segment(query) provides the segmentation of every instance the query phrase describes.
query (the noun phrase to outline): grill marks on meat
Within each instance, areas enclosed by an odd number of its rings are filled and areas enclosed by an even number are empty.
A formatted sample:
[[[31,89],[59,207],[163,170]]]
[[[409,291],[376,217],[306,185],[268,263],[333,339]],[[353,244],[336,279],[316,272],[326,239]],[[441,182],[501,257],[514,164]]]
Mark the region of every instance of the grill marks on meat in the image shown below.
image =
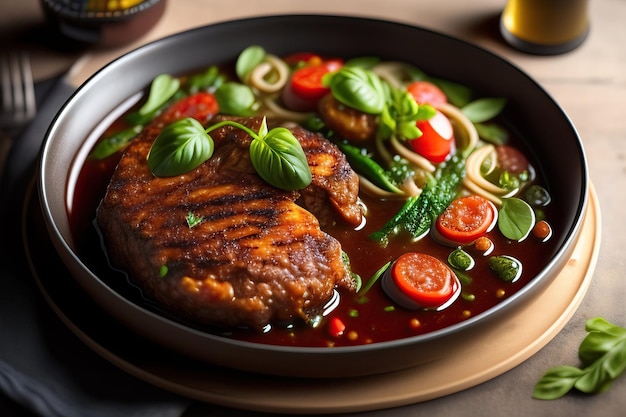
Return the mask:
[[[272,322],[306,319],[321,312],[338,286],[353,290],[353,283],[343,262],[339,242],[321,230],[319,220],[312,212],[331,218],[330,207],[351,223],[359,223],[361,214],[358,204],[358,179],[339,150],[324,138],[301,129],[293,131],[303,145],[313,173],[313,183],[301,192],[281,191],[267,184],[255,172],[248,157],[250,137],[239,130],[225,127],[210,133],[215,143],[215,152],[211,159],[192,171],[176,177],[155,178],[148,169],[146,159],[151,145],[164,123],[157,120],[132,142],[122,157],[97,212],[97,221],[113,263],[126,270],[147,296],[156,300],[169,311],[195,323],[222,326],[244,326],[260,329]],[[198,225],[189,228],[186,219],[189,212],[203,219]],[[240,119],[254,130],[258,130],[260,119]],[[160,277],[161,266],[167,266],[167,275]]]

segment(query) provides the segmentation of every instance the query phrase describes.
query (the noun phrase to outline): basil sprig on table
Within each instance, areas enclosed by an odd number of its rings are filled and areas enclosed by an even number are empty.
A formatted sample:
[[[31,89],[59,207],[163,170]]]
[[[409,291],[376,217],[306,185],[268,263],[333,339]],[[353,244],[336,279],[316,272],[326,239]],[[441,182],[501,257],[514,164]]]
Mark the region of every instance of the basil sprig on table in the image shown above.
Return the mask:
[[[609,389],[615,379],[621,375],[626,368],[626,328],[617,326],[602,318],[598,317],[587,321],[585,327],[588,334],[582,342],[579,348],[579,357],[581,361],[581,367],[567,366],[559,366],[549,369],[534,387],[533,397],[537,399],[548,400],[558,399],[573,389],[590,394],[603,392]]]
[[[274,186],[286,190],[295,190],[304,188],[309,185],[312,180],[312,175],[304,152],[299,142],[289,129],[279,127],[268,130],[265,117],[257,133],[237,122],[229,120],[223,121],[213,125],[206,129],[196,120],[192,118],[185,118],[166,126],[154,142],[148,156],[148,166],[153,174],[160,177],[164,177],[180,175],[193,170],[211,157],[214,149],[214,143],[209,133],[214,130],[227,125],[243,130],[253,138],[250,144],[250,157],[252,164],[257,172],[265,181]]]

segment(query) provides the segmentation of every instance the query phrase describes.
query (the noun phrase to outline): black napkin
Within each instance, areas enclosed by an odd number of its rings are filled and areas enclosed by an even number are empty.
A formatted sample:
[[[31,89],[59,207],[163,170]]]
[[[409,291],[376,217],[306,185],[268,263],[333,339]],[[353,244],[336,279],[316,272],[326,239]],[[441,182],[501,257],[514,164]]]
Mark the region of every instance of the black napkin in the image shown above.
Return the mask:
[[[29,410],[41,416],[60,417],[141,417],[179,417],[191,401],[145,383],[122,371],[95,353],[67,328],[44,301],[33,280],[24,251],[21,228],[22,207],[28,186],[36,168],[38,155],[46,130],[58,111],[75,89],[61,81],[38,86],[38,97],[42,96],[42,89],[50,89],[36,119],[15,143],[6,163],[0,193],[0,391]]]

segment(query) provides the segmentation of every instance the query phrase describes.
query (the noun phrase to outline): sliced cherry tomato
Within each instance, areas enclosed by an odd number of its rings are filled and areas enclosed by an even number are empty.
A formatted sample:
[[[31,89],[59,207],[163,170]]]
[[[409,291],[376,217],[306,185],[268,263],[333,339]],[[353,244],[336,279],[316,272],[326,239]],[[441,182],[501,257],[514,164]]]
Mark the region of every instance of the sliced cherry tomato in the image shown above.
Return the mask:
[[[317,65],[309,65],[298,68],[293,72],[287,85],[283,88],[281,97],[286,107],[293,110],[300,111],[315,111],[318,101],[324,96],[330,92],[329,88],[323,84],[323,79],[326,74],[340,69],[343,64],[343,61],[335,59],[325,61]]]
[[[414,252],[402,254],[390,267],[389,276],[385,278],[392,281],[392,285],[398,290],[395,294],[386,287],[387,292],[394,300],[406,308],[419,309],[442,309],[454,301],[460,290],[460,284],[455,274],[440,260],[430,255]]]
[[[441,112],[437,110],[435,114],[431,119],[417,121],[416,124],[423,135],[408,142],[414,151],[434,163],[439,163],[445,161],[455,148],[454,131],[451,123],[447,117]]]
[[[429,104],[436,107],[447,102],[447,97],[443,91],[433,83],[426,81],[415,81],[407,85],[407,90],[413,97],[418,104]]]
[[[160,117],[164,124],[168,124],[180,119],[187,117],[193,117],[203,124],[219,112],[219,106],[213,94],[206,92],[200,92],[189,96],[185,97],[176,102],[164,111]]]
[[[477,195],[472,195],[455,199],[438,218],[436,222],[437,231],[445,238],[454,242],[461,244],[466,244],[472,242],[486,233],[494,226],[496,218],[496,209],[493,203],[482,197]]]
[[[330,89],[322,83],[323,78],[327,73],[338,70],[342,64],[340,61],[334,60],[332,61],[327,61],[319,65],[305,66],[294,71],[291,78],[291,86],[294,93],[302,99],[317,100],[328,93]]]

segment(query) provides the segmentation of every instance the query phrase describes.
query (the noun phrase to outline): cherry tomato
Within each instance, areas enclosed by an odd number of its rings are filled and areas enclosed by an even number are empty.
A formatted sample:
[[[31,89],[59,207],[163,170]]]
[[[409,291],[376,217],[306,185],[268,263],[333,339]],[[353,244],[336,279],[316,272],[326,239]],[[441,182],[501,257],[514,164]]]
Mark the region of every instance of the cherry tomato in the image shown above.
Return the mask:
[[[413,97],[418,104],[429,104],[436,107],[447,102],[447,97],[443,91],[433,83],[426,81],[415,81],[407,85],[407,90]]]
[[[344,64],[341,60],[327,60],[318,65],[309,65],[298,68],[292,73],[289,81],[282,92],[282,99],[285,105],[292,110],[301,111],[311,111],[315,109],[319,100],[324,96],[330,92],[330,88],[323,84],[323,79],[326,74],[337,70]]]
[[[496,209],[493,203],[482,197],[477,195],[472,195],[455,199],[438,218],[436,222],[437,231],[445,238],[454,242],[461,244],[466,244],[472,242],[486,233],[494,226],[496,218]]]
[[[294,71],[291,78],[291,86],[294,94],[304,99],[317,100],[326,94],[330,91],[328,87],[323,85],[322,80],[327,73],[338,70],[342,65],[341,61],[335,60],[327,61],[319,65],[305,66]]]
[[[450,154],[455,148],[454,133],[452,125],[448,118],[441,112],[437,110],[435,114],[431,119],[417,121],[416,124],[422,133],[420,137],[410,140],[409,144],[414,151],[434,163],[439,163],[445,161]]]
[[[203,124],[207,121],[219,111],[219,106],[213,94],[206,92],[200,92],[183,98],[176,102],[164,111],[160,118],[166,125],[180,119],[187,117],[193,117]]]
[[[460,290],[460,284],[455,274],[440,260],[430,255],[414,252],[402,254],[390,267],[389,274],[383,284],[387,294],[402,306],[412,309],[442,309],[454,301]]]

